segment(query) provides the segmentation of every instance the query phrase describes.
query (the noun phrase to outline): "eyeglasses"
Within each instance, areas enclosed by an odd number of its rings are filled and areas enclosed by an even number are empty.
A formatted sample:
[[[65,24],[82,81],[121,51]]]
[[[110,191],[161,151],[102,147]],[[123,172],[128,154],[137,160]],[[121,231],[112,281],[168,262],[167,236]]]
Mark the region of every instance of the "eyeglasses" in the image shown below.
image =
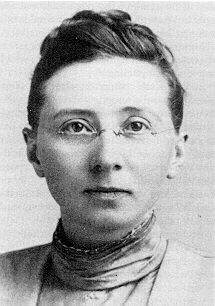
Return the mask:
[[[62,125],[59,129],[56,134],[69,139],[71,138],[73,141],[80,142],[90,141],[91,140],[97,138],[107,131],[111,131],[117,136],[122,136],[128,138],[139,139],[144,139],[149,136],[155,136],[162,133],[167,131],[174,130],[174,128],[163,129],[157,132],[151,125],[148,120],[138,117],[129,117],[120,128],[118,131],[111,129],[97,129],[93,126],[86,120],[81,118],[71,119],[62,124]]]

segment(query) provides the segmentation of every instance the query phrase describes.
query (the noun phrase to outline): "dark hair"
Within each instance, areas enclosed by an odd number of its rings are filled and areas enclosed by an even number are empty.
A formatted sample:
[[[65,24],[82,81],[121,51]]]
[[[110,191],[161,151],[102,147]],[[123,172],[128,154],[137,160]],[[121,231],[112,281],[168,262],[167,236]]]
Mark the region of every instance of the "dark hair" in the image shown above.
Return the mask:
[[[163,44],[153,32],[147,27],[132,22],[129,14],[125,12],[117,10],[98,13],[85,10],[78,13],[71,18],[64,20],[62,24],[45,37],[40,50],[41,57],[35,68],[32,79],[28,103],[28,119],[29,123],[34,130],[38,128],[40,111],[43,105],[44,98],[43,91],[44,82],[48,80],[57,70],[69,64],[86,61],[87,62],[92,61],[98,58],[111,57],[120,57],[140,60],[145,61],[157,66],[167,80],[170,89],[169,98],[169,106],[175,130],[178,132],[182,123],[183,113],[183,105],[184,89],[177,78],[172,66],[174,58],[169,48]]]

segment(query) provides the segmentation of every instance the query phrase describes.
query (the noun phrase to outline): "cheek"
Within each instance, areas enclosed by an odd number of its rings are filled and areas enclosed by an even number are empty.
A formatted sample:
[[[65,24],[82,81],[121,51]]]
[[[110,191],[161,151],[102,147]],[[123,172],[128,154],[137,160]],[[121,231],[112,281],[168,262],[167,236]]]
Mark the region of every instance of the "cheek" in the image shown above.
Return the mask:
[[[55,185],[57,189],[59,185],[60,187],[65,186],[71,184],[77,185],[77,181],[82,181],[86,177],[85,172],[87,161],[87,155],[85,151],[80,148],[74,147],[69,147],[64,145],[60,142],[56,144],[46,142],[45,145],[40,145],[39,155],[42,166],[44,170],[45,176],[49,185]]]
[[[156,141],[153,145],[148,144],[135,146],[131,147],[128,158],[128,163],[133,169],[133,173],[137,173],[139,183],[145,185],[159,182],[166,179],[166,177],[170,162],[172,153],[172,147],[170,142],[161,142]]]

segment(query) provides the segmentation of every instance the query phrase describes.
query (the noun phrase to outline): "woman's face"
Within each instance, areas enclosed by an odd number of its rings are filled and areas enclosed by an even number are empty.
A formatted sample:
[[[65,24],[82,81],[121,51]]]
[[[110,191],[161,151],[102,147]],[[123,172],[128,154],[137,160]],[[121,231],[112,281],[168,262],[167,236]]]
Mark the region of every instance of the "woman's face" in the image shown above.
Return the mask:
[[[94,227],[100,230],[109,228],[132,227],[140,223],[147,211],[152,208],[159,195],[161,187],[167,176],[169,168],[175,155],[175,147],[177,140],[177,136],[174,131],[168,104],[168,98],[169,88],[166,80],[156,67],[148,63],[130,59],[113,58],[97,60],[89,63],[80,63],[68,66],[55,73],[44,85],[45,101],[41,113],[36,143],[37,149],[37,157],[40,163],[40,169],[46,179],[50,192],[60,207],[63,220],[82,226]],[[165,131],[152,136],[151,132],[160,132]]]

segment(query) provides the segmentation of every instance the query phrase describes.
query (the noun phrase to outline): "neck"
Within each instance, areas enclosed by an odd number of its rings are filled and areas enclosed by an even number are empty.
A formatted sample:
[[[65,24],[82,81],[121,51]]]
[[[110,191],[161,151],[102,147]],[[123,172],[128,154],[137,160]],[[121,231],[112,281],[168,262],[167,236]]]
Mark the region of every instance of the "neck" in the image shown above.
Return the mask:
[[[122,239],[102,246],[98,248],[88,249],[80,249],[73,245],[65,245],[63,240],[61,228],[61,219],[53,236],[52,249],[52,258],[55,268],[56,277],[62,280],[64,284],[67,284],[72,287],[80,288],[86,290],[100,290],[118,287],[132,282],[142,278],[150,273],[156,273],[164,255],[166,247],[166,240],[161,237],[159,226],[156,225],[154,213],[153,213],[146,223],[141,224],[141,226],[132,231]]]
[[[69,246],[73,246],[78,249],[93,249],[116,242],[122,240],[126,237],[135,232],[148,226],[154,214],[153,210],[149,210],[145,215],[143,219],[135,224],[130,225],[122,227],[118,226],[114,228],[109,227],[99,228],[88,228],[84,225],[76,224],[73,222],[67,220],[62,217],[59,224],[60,224],[61,238],[65,244]]]

